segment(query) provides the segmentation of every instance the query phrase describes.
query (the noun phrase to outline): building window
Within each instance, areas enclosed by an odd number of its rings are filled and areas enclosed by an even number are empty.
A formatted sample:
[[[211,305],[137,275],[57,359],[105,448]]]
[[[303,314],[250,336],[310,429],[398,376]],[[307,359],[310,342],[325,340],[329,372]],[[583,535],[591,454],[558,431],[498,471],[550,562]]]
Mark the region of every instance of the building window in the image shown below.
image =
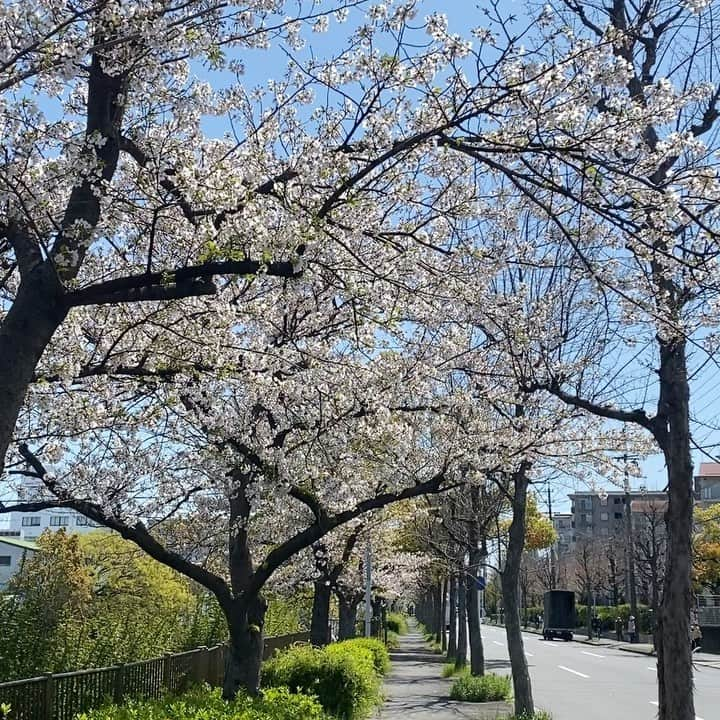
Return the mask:
[[[614,499],[614,504],[620,504],[622,500],[620,500],[622,499],[617,497],[615,498]]]
[[[24,540],[29,541],[34,541],[38,539],[40,537],[37,535],[25,535],[24,538]]]
[[[50,521],[50,525],[53,526],[64,527],[69,525],[69,516],[65,515],[59,515],[57,516],[51,516]]]
[[[0,537],[20,537],[20,531],[14,531],[10,530],[12,531],[0,531]]]
[[[11,556],[7,555],[0,555],[0,566],[4,566],[9,567],[11,564]]]
[[[606,512],[602,512],[600,515],[600,520],[603,521],[608,521],[609,517],[608,513]]]
[[[711,487],[705,487],[703,488],[702,489],[702,498],[705,499],[711,499],[712,497]]]
[[[592,501],[589,499],[583,499],[581,502],[581,508],[585,510],[591,510],[592,508]]]
[[[621,512],[615,512],[614,515],[615,520],[622,519],[623,515]]]
[[[89,524],[88,519],[84,516],[81,515],[76,517],[76,526],[86,526]]]
[[[41,518],[34,516],[27,516],[22,518],[22,527],[35,527],[40,526],[41,522]]]
[[[600,529],[600,535],[605,537],[608,536],[608,529],[607,527],[603,527],[601,528]]]
[[[573,528],[575,528],[575,521],[572,521],[571,526]]]
[[[607,496],[604,496],[600,497],[600,502],[601,506],[607,506],[608,502],[608,500]]]

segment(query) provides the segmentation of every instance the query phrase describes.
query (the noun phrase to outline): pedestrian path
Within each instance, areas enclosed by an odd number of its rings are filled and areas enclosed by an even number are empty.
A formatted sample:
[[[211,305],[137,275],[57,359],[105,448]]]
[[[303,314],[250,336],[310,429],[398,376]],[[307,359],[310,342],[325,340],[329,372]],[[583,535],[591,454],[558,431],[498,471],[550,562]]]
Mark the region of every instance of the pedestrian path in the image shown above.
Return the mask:
[[[428,649],[423,638],[417,631],[415,625],[411,625],[411,633],[400,638],[400,648],[391,652],[392,670],[385,682],[384,690],[386,701],[380,711],[379,717],[383,720],[491,720],[508,717],[510,707],[504,703],[493,703],[479,704],[454,701],[449,698],[452,680],[441,678],[444,657],[433,653]]]

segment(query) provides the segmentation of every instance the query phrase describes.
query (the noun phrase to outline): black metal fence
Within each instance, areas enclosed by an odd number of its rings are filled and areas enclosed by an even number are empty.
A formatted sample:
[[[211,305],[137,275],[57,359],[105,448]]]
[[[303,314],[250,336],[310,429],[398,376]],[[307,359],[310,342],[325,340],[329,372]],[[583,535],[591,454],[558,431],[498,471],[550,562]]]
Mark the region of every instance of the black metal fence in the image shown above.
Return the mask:
[[[158,698],[167,693],[181,692],[191,685],[204,682],[214,687],[221,686],[224,674],[226,645],[219,645],[212,647],[203,647],[187,652],[111,667],[56,674],[49,673],[39,677],[0,683],[0,705],[10,705],[10,711],[3,720],[72,720],[77,714],[100,706],[109,702],[120,702],[124,697],[143,698]],[[299,633],[290,635],[266,638],[264,656],[297,642],[309,641],[309,633]]]

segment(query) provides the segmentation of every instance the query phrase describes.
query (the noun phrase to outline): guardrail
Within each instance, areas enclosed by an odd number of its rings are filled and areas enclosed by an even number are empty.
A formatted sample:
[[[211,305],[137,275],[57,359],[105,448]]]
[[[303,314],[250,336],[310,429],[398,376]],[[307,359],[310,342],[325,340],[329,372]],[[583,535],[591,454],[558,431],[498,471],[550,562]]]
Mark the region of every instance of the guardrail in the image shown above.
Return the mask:
[[[93,709],[109,702],[121,702],[125,697],[142,698],[158,698],[168,692],[181,692],[191,685],[205,682],[214,687],[221,686],[224,674],[226,645],[203,647],[190,651],[122,665],[55,674],[50,673],[33,678],[0,683],[0,705],[9,703],[11,710],[6,720],[71,720],[79,713]],[[276,651],[297,642],[309,642],[309,632],[266,638],[264,650],[264,658]]]

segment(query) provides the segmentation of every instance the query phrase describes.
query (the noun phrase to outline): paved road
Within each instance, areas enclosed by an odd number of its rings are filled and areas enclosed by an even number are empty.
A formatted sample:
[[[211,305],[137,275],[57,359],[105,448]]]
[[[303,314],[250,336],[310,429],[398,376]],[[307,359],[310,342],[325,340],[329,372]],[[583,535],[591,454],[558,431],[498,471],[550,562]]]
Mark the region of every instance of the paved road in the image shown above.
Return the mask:
[[[554,720],[650,720],[657,718],[657,686],[655,658],[626,652],[608,647],[596,647],[577,642],[543,641],[541,637],[530,633],[524,633],[524,643],[533,683],[534,698],[537,706],[551,712]],[[718,720],[720,716],[720,669],[697,666],[695,673],[695,707],[698,720]],[[509,662],[504,628],[483,625],[483,634],[488,671],[509,673]]]

